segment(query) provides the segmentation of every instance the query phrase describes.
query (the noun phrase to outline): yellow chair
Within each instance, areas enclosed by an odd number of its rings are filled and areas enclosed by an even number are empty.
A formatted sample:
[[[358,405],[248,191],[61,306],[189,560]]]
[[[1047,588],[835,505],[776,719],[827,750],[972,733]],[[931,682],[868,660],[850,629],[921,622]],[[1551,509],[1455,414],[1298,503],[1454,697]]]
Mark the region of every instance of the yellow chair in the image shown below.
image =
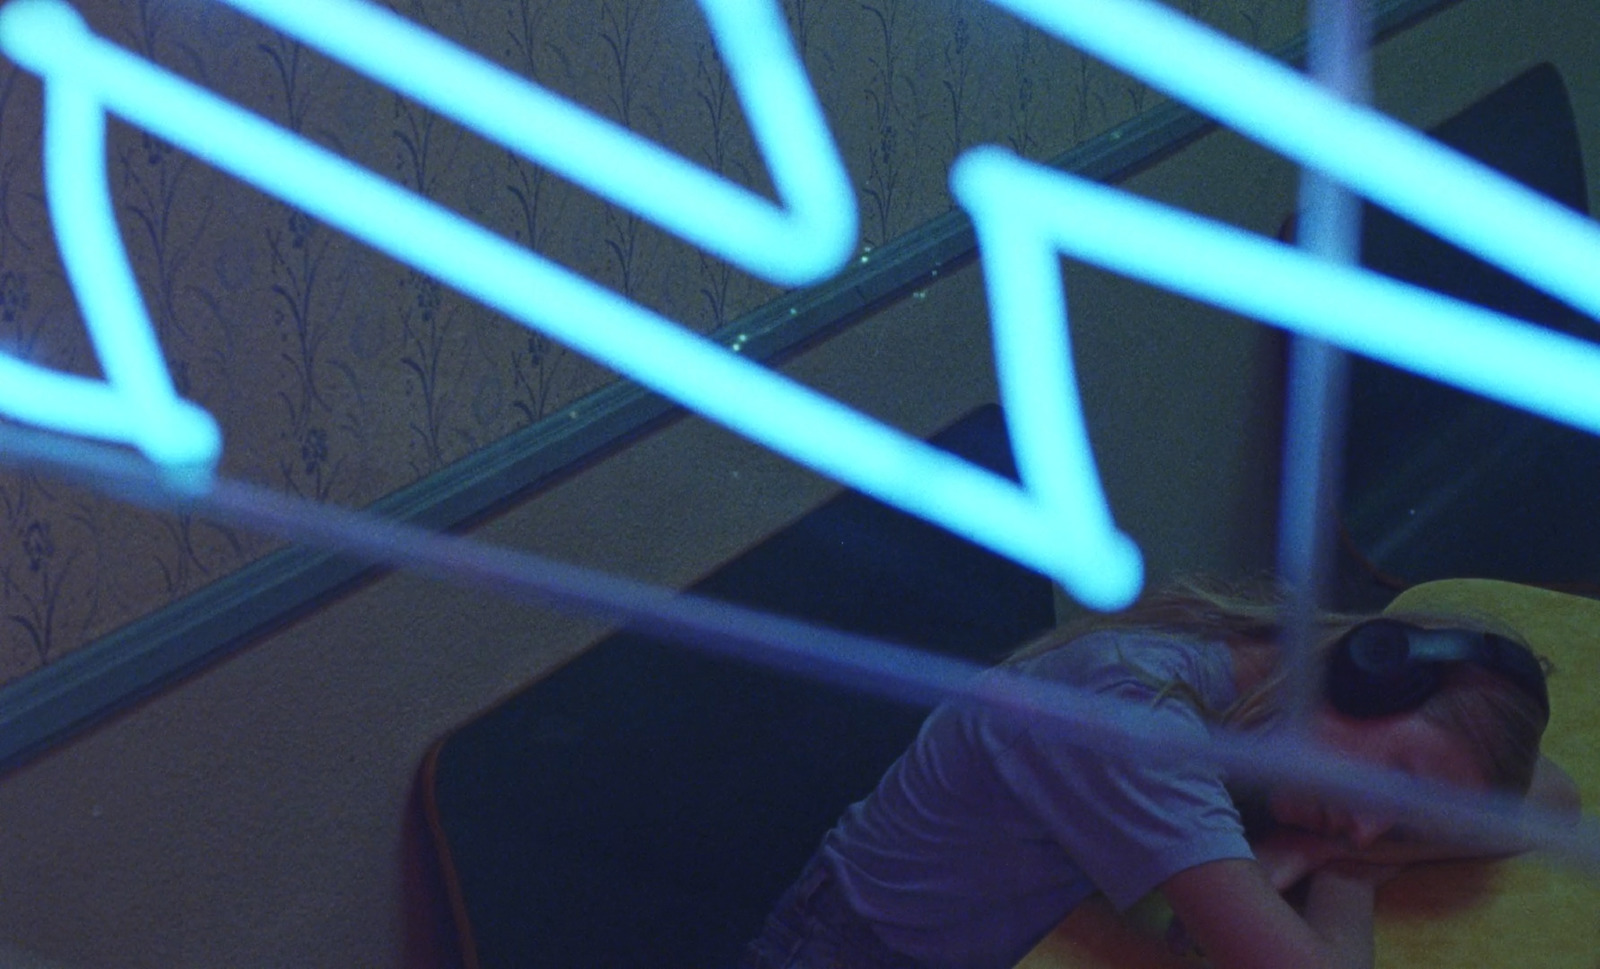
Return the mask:
[[[1536,855],[1495,862],[1467,861],[1422,865],[1409,869],[1380,890],[1377,915],[1377,965],[1410,969],[1513,966],[1522,969],[1600,969],[1600,877],[1587,877]],[[1536,651],[1554,662],[1557,672],[1548,680],[1552,717],[1543,744],[1544,752],[1575,778],[1590,824],[1600,799],[1600,608],[1598,600],[1493,580],[1461,579],[1424,583],[1399,595],[1389,611],[1488,614],[1512,625]],[[1020,964],[1019,969],[1191,969],[1196,963],[1170,954],[1160,939],[1171,914],[1157,898],[1148,900],[1120,919],[1099,898],[1072,914]]]

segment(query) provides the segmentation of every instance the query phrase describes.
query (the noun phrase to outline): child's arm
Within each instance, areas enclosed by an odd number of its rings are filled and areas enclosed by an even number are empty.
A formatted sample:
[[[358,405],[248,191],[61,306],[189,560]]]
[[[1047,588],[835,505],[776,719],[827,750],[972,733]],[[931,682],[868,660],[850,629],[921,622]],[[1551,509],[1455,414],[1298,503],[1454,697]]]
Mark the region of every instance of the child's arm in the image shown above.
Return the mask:
[[[1291,828],[1279,828],[1254,845],[1259,862],[1267,871],[1274,887],[1284,891],[1325,864],[1338,860],[1384,865],[1403,865],[1429,861],[1503,857],[1527,850],[1525,845],[1509,845],[1499,848],[1454,842],[1442,837],[1428,837],[1426,832],[1402,832],[1386,836],[1365,849],[1357,850],[1343,843]],[[1581,818],[1581,795],[1571,777],[1553,761],[1541,756],[1526,800],[1528,804],[1575,823]]]
[[[1310,877],[1304,915],[1308,924],[1329,940],[1335,950],[1342,953],[1347,965],[1367,969],[1372,969],[1375,959],[1374,930],[1374,904],[1377,887],[1400,871],[1399,867],[1341,863],[1334,863],[1318,869]]]
[[[1216,969],[1370,969],[1372,962],[1372,906],[1376,886],[1390,871],[1373,866],[1332,864],[1313,873],[1304,914],[1294,911],[1270,883],[1263,866],[1248,860],[1222,860],[1199,865],[1169,879],[1161,889],[1177,916]]]

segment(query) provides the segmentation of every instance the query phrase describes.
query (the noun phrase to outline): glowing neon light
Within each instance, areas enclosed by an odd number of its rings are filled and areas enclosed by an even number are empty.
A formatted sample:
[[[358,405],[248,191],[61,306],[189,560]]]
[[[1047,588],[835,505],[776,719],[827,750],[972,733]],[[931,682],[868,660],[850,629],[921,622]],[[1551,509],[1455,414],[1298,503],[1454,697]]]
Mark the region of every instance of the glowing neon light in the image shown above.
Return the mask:
[[[1047,421],[1028,407],[1035,367],[1055,367],[1066,333],[1046,337],[1037,321],[1068,319],[1058,259],[1064,253],[1600,434],[1600,347],[1359,269],[1314,259],[1295,249],[1030,163],[991,145],[966,152],[952,168],[952,191],[973,217],[987,283],[1000,379],[1025,480],[1059,482],[1086,473],[1087,437],[1074,395],[1065,413],[1079,425],[1050,431],[1065,446],[1055,452],[1024,453],[1040,440],[1021,426]],[[1595,316],[1600,317],[1600,232],[1591,221],[1374,111],[1341,99],[1271,59],[1148,0],[1063,3],[1056,0],[990,0],[1232,126]],[[1087,488],[1072,500],[1091,501]]]
[[[1328,263],[1305,254],[1302,250],[1032,163],[998,147],[966,152],[952,171],[952,188],[977,225],[992,308],[998,326],[1020,328],[1037,315],[1062,312],[1059,254],[1069,255],[1437,379],[1600,435],[1600,346],[1367,271]]]
[[[1139,551],[1114,525],[1095,471],[1071,372],[1057,254],[1066,252],[1583,427],[1600,431],[1600,359],[1589,345],[1357,271],[1324,265],[1285,248],[1032,165],[991,147],[967,153],[951,173],[957,195],[974,216],[989,286],[999,374],[1023,488],[962,462],[802,387],[94,36],[62,0],[16,0],[0,12],[0,49],[45,78],[51,97],[46,140],[52,210],[74,282],[111,381],[104,386],[0,359],[0,372],[41,393],[31,402],[0,394],[5,413],[66,431],[133,442],[159,463],[214,461],[219,442],[209,416],[173,396],[114,227],[103,179],[103,112],[110,110],[538,330],[798,461],[1054,576],[1085,603],[1104,609],[1127,603],[1142,584]],[[784,284],[814,280],[840,265],[856,232],[854,199],[774,0],[700,0],[786,208],[780,207],[362,0],[224,0],[744,268]],[[991,0],[1329,175],[1598,316],[1600,287],[1586,272],[1600,261],[1600,234],[1586,221],[1380,115],[1339,101],[1275,62],[1145,0],[1097,0],[1092,4]],[[76,207],[67,189],[85,186],[93,203]],[[1379,321],[1399,318],[1405,329],[1385,332]]]
[[[121,244],[104,170],[104,128],[101,109],[90,91],[69,79],[47,85],[44,152],[46,193],[56,224],[64,266],[80,302],[108,382],[89,380],[30,366],[9,355],[0,354],[0,411],[30,422],[77,434],[97,436],[136,446],[160,464],[177,467],[211,464],[221,446],[221,433],[210,414],[177,396]],[[41,17],[40,28],[50,30],[50,17]]]
[[[523,322],[783,454],[1053,576],[1086,602],[1105,609],[1126,603],[1139,590],[1141,571],[1137,548],[1090,505],[1043,496],[877,422],[725,349],[444,209],[93,35],[71,9],[57,0],[17,0],[0,12],[0,48],[54,85],[64,80],[91,92],[97,103],[204,159]],[[721,10],[721,24],[756,29],[763,21],[749,13],[756,0],[703,0],[707,11]],[[120,240],[104,226],[87,224],[59,234],[64,246],[98,233],[98,243],[122,256]],[[1073,390],[1064,374],[1057,385],[1027,388],[1035,402],[1068,400]],[[767,98],[774,117],[755,125],[762,130],[790,122],[786,106]],[[773,58],[773,40],[754,45],[763,61]],[[365,5],[342,0],[328,8],[350,13]],[[50,124],[86,124],[76,115],[52,118]],[[1091,464],[1079,476],[1098,495]],[[658,180],[649,185],[652,196],[666,196]],[[434,91],[427,95],[444,107],[449,97]]]
[[[175,396],[116,231],[104,175],[104,110],[114,110],[246,179],[784,452],[1057,575],[1090,604],[1115,605],[1138,589],[1138,554],[1112,524],[1097,482],[1071,375],[1057,254],[1068,253],[1600,432],[1600,352],[1588,344],[1358,271],[1329,267],[1270,242],[1033,165],[993,147],[967,154],[952,173],[953,188],[974,216],[990,286],[1000,375],[1027,491],[982,473],[677,329],[669,322],[93,37],[67,6],[50,0],[19,0],[0,12],[0,48],[47,78],[46,187],[69,273],[108,373],[106,383],[50,372],[0,354],[0,412],[47,427],[134,444],[164,467],[212,462],[221,441],[210,415]],[[788,210],[781,210],[529,86],[492,72],[412,25],[350,0],[226,0],[311,41],[446,113],[585,184],[730,260],[776,280],[816,278],[837,264],[854,233],[854,216],[818,111],[798,122],[816,128],[787,141],[796,97],[816,108],[771,5],[760,0],[701,0],[749,108]],[[694,645],[750,656],[798,673],[868,682],[878,691],[924,699],[961,694],[1073,723],[1088,737],[1177,756],[1128,709],[1051,683],[976,681],[973,667],[613,579],[224,482],[202,492],[199,503],[280,534],[504,591],[533,592],[603,612],[646,617]],[[1493,176],[1471,190],[1493,195],[1497,223],[1485,234],[1427,203],[1441,184],[1467,185],[1484,174],[1369,113],[1344,119],[1371,142],[1332,137],[1333,161],[1300,128],[1329,130],[1302,102],[1268,109],[1257,137],[1335,173],[1347,150],[1361,190],[1592,312],[1600,287],[1581,284],[1600,233]],[[1232,50],[1156,7],[1124,0],[1077,4],[995,0],[1102,54],[1137,36],[1134,54],[1161,53],[1135,72],[1152,81],[1195,43],[1198,103],[1213,95],[1248,118],[1247,97],[1266,96]],[[1177,753],[1217,759],[1244,775],[1314,779],[1327,789],[1380,804],[1417,805],[1434,816],[1476,822],[1481,802],[1278,742],[1220,737]],[[173,485],[119,459],[74,457],[52,440],[42,456],[78,470],[100,467],[97,482],[164,505]],[[1595,840],[1551,819],[1513,817],[1509,800],[1490,828],[1569,847],[1595,863]],[[579,147],[568,152],[500,125],[505,109],[537,112]],[[405,75],[398,64],[449,64],[437,84]],[[1552,239],[1573,257],[1547,274],[1525,271],[1525,263],[1550,264]],[[809,170],[806,142],[825,145],[827,172]],[[603,321],[618,333],[587,336],[574,320]],[[1403,317],[1408,331],[1396,336],[1373,321]],[[663,178],[689,197],[661,203]],[[1519,261],[1521,243],[1543,244]],[[746,409],[774,418],[742,420]]]
[[[1095,55],[1307,167],[1314,168],[1382,206],[1427,228],[1600,320],[1600,234],[1590,220],[1372,109],[1340,99],[1281,63],[1149,0],[1096,0],[1091,4],[1054,0],[989,0],[1056,36]]]
[[[700,0],[719,53],[746,112],[755,145],[762,154],[784,208],[398,16],[363,0],[219,0],[307,44],[504,146],[738,266],[785,286],[805,285],[832,275],[851,256],[858,230],[855,195],[775,0]]]
[[[773,182],[787,210],[561,99],[377,7],[341,0],[233,4],[293,32],[512,148],[753,272],[790,286],[831,274],[850,254],[856,234],[854,197],[799,61],[780,41],[787,36],[770,3],[707,2],[707,12],[733,81],[752,110],[754,140],[768,155]],[[46,153],[50,203],[65,260],[110,383],[120,394],[109,397],[91,382],[72,380],[5,358],[0,364],[8,378],[0,392],[0,411],[55,429],[133,444],[164,464],[214,464],[221,446],[220,433],[208,413],[176,398],[116,230],[104,174],[103,101],[89,74],[72,70],[68,51],[88,37],[82,22],[66,4],[24,1],[8,6],[3,15],[4,49],[51,80]],[[261,157],[254,181],[271,192],[272,158]],[[436,66],[428,72],[413,70],[417,62]],[[153,109],[165,106],[158,90]]]

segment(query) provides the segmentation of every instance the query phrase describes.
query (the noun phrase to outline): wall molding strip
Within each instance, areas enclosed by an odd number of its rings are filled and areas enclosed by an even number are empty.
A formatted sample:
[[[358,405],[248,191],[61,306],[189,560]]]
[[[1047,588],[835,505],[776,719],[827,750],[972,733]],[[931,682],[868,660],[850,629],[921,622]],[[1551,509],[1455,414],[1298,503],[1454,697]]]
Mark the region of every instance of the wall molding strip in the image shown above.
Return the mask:
[[[308,548],[290,547],[269,554],[182,599],[137,620],[0,689],[0,772],[14,769],[56,745],[197,672],[384,572],[366,563]],[[686,411],[629,380],[607,386],[409,486],[371,504],[367,510],[379,516],[437,530],[465,529],[599,460]],[[935,282],[977,257],[971,220],[958,208],[865,254],[826,283],[794,290],[711,333],[710,337],[762,362],[776,363]],[[1177,102],[1167,101],[1049,161],[1053,167],[1101,182],[1117,183],[1157,164],[1217,127],[1216,123]],[[1380,42],[1460,0],[1376,0],[1373,10],[1373,37]],[[1305,35],[1273,52],[1284,63],[1304,64]]]

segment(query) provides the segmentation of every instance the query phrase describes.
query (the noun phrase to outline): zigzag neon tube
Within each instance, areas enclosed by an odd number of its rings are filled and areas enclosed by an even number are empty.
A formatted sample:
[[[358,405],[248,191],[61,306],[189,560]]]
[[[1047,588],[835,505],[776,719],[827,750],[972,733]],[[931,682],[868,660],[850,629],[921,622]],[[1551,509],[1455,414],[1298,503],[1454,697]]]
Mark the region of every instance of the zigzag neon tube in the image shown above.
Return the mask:
[[[991,147],[967,152],[952,170],[953,189],[977,223],[996,328],[1024,327],[1032,317],[1063,312],[1062,281],[1056,256],[1065,254],[1463,388],[1600,435],[1600,346],[1366,271],[1325,262],[1289,246],[1026,161],[1003,149]]]
[[[1128,602],[1141,584],[1139,553],[1111,520],[1084,432],[1067,351],[1057,253],[1070,253],[1586,428],[1596,430],[1593,348],[1458,303],[1280,252],[1269,246],[1052,174],[1017,180],[1058,201],[1041,222],[1032,198],[987,183],[1028,166],[984,148],[958,163],[955,188],[974,214],[990,288],[1000,378],[1024,489],[974,468],[760,368],[595,285],[93,36],[60,0],[18,0],[0,12],[0,46],[56,89],[46,140],[53,185],[75,185],[105,200],[101,110],[110,110],[482,301],[786,455],[1054,576],[1087,604],[1106,609]],[[404,21],[359,0],[223,0],[279,27],[741,266],[779,281],[815,278],[839,263],[855,233],[854,204],[808,85],[772,0],[701,0],[787,209],[781,209]],[[1600,283],[1588,271],[1600,262],[1600,235],[1590,223],[1373,112],[1334,99],[1286,68],[1146,0],[991,0],[1074,42],[1585,309],[1600,311]],[[0,360],[46,403],[0,398],[8,413],[58,429],[134,442],[161,463],[216,455],[215,425],[173,395],[157,353],[106,202],[74,210],[67,189],[52,188],[52,211],[74,282],[111,382],[105,395],[84,381]],[[1206,258],[1235,251],[1237,262]]]
[[[218,0],[297,38],[381,82],[732,263],[784,286],[804,285],[832,275],[851,255],[858,231],[855,195],[775,0],[700,0],[722,59],[787,210],[386,10],[360,0]]]
[[[28,421],[75,433],[100,436],[138,447],[158,463],[174,467],[211,465],[221,446],[221,431],[209,413],[177,396],[120,241],[104,169],[104,117],[93,94],[79,84],[66,81],[46,86],[45,176],[47,198],[54,217],[64,266],[78,297],[109,383],[42,370],[0,353],[0,409]]]
[[[1142,576],[1137,548],[1112,526],[1103,502],[1049,500],[864,416],[739,356],[456,215],[91,34],[70,7],[48,0],[21,0],[0,12],[0,42],[11,55],[55,84],[59,76],[92,91],[102,106],[364,241],[712,418],[779,452],[1054,577],[1085,602],[1103,609],[1123,605],[1137,593]],[[1071,386],[1028,387],[1034,406],[1065,400]],[[1075,494],[1099,496],[1098,481],[1085,451]],[[80,229],[60,233],[64,246],[79,241]],[[51,123],[85,124],[84,117],[52,117]],[[82,228],[81,233],[107,235],[104,225]]]
[[[1526,280],[1600,320],[1600,237],[1591,221],[1382,114],[1335,97],[1290,68],[1149,0],[1095,0],[1086,3],[1057,0],[989,0],[1272,148]]]

